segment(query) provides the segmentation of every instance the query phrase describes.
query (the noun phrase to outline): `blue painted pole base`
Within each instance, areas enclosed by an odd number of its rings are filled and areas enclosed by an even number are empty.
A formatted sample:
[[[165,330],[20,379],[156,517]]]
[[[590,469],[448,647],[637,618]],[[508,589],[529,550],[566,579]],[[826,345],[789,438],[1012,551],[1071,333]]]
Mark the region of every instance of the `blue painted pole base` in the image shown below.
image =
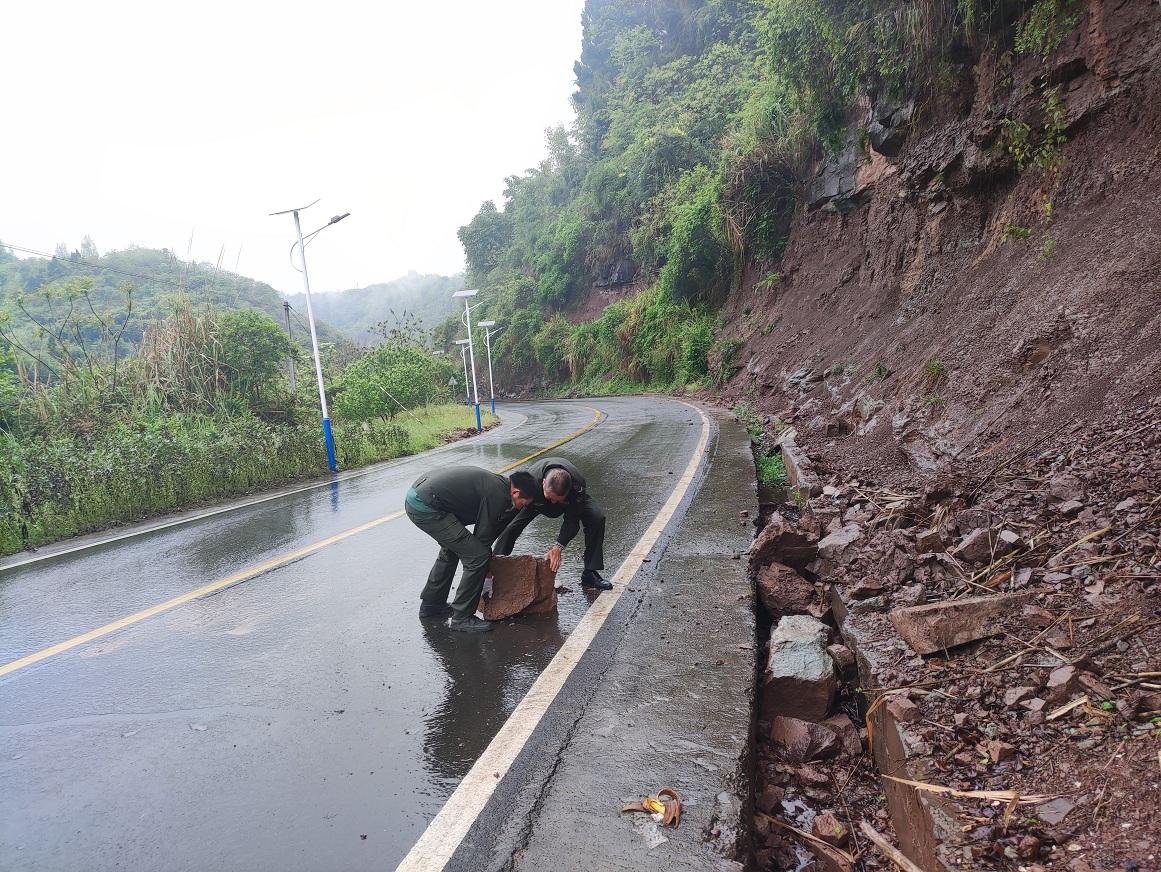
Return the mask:
[[[475,405],[477,428],[478,432],[482,432],[482,425],[480,407],[478,401]]]
[[[324,436],[326,445],[329,469],[333,472],[337,471],[334,442],[329,418],[324,418],[323,422]]]
[[[495,396],[491,397],[491,410],[493,415],[495,415],[495,401],[494,397]]]

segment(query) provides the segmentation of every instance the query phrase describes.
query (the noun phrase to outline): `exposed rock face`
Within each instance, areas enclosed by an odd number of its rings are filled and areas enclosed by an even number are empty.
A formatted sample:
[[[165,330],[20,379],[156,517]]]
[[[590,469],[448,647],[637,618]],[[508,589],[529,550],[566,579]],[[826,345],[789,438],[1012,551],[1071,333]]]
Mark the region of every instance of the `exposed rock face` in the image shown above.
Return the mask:
[[[545,560],[528,555],[516,556],[493,556],[490,566],[493,579],[491,596],[482,596],[480,602],[480,610],[486,620],[500,620],[521,613],[537,613],[551,611],[557,607],[557,596],[555,590],[555,574]]]
[[[815,618],[804,615],[789,615],[781,619],[771,635],[768,658],[762,684],[762,717],[768,721],[780,716],[820,722],[829,713],[837,691],[837,682],[831,657],[826,650],[829,634],[828,628]]]
[[[799,431],[801,443],[833,464],[845,454],[863,469],[935,470],[983,451],[998,463],[1015,445],[1011,437],[1085,419],[1095,408],[1127,407],[1138,390],[1155,383],[1161,356],[1154,318],[1161,291],[1161,213],[1152,194],[1161,186],[1156,144],[1161,133],[1161,27],[1156,2],[1095,0],[1076,6],[1077,24],[1052,56],[1006,54],[1009,46],[981,41],[961,83],[933,96],[907,122],[908,108],[868,102],[862,118],[870,148],[858,148],[857,139],[806,182],[806,209],[795,214],[781,262],[754,264],[727,305],[722,338],[746,343],[737,359],[751,361],[722,392],[727,403],[746,399]],[[1051,100],[1062,140],[1049,168],[1017,165],[1006,129],[1026,124],[1037,146]],[[1063,480],[1056,486],[1061,514],[1071,519],[1085,508],[1085,483]],[[833,451],[821,451],[821,443],[855,430],[860,439],[841,438]],[[774,372],[823,374],[822,380],[776,378]],[[869,394],[876,407],[854,412],[860,394]],[[761,285],[774,270],[780,277],[776,285]]]

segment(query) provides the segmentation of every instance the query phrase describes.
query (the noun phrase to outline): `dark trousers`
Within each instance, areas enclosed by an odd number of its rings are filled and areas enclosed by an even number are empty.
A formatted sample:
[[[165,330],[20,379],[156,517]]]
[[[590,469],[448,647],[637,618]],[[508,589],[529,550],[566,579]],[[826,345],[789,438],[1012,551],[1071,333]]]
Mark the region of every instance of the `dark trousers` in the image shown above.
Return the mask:
[[[584,551],[583,558],[585,570],[604,570],[603,547],[605,536],[606,516],[598,504],[586,496],[581,506],[580,517],[584,538]],[[552,504],[540,509],[530,506],[519,511],[494,544],[494,553],[500,555],[510,555],[517,539],[531,521],[539,515],[554,518],[561,518],[566,509],[558,504]]]
[[[421,595],[422,601],[438,604],[447,602],[457,566],[462,562],[463,570],[455,599],[451,603],[454,610],[470,616],[476,612],[492,554],[491,549],[469,531],[452,513],[422,513],[407,505],[405,509],[408,517],[418,528],[434,539],[441,547]]]

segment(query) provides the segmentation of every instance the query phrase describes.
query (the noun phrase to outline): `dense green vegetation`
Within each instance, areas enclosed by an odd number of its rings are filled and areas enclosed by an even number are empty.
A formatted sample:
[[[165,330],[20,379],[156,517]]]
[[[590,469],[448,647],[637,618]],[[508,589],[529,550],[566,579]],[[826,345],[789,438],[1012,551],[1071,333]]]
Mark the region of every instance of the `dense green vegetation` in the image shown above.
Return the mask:
[[[328,472],[314,369],[271,312],[281,315],[281,302],[268,286],[199,269],[185,270],[202,281],[195,296],[165,252],[134,251],[136,269],[163,267],[167,271],[130,273],[121,259],[89,253],[84,264],[59,258],[20,260],[0,247],[0,279],[7,290],[0,311],[0,555],[36,546],[70,535]],[[451,405],[447,382],[457,367],[414,343],[409,322],[383,330],[388,341],[366,356],[348,340],[324,344],[324,375],[331,404],[338,463],[345,469],[425,449],[474,424],[469,408]],[[298,392],[290,390],[287,361],[297,362]]]
[[[858,138],[852,109],[861,97],[877,103],[923,99],[969,74],[983,39],[1019,36],[1028,51],[1051,50],[1072,25],[1067,0],[587,0],[583,14],[584,38],[577,65],[576,124],[547,132],[549,157],[534,170],[508,179],[502,208],[489,200],[460,232],[468,266],[468,282],[485,293],[485,315],[507,325],[496,346],[505,371],[526,382],[579,383],[586,391],[703,386],[732,372],[731,349],[715,342],[713,312],[739,279],[742,263],[759,262],[775,270],[804,183],[819,159]],[[596,287],[625,285],[634,280],[635,299],[611,307],[593,323],[576,317]]]
[[[930,99],[969,76],[986,40],[999,42],[998,57],[1035,56],[1044,62],[1077,23],[1075,0],[586,0],[580,60],[576,63],[575,124],[547,132],[548,156],[537,168],[507,179],[502,207],[487,201],[459,233],[469,268],[466,277],[417,276],[317,299],[324,374],[342,466],[353,466],[414,449],[452,422],[435,423],[417,411],[451,400],[446,384],[461,371],[453,342],[464,334],[451,293],[467,284],[482,289],[474,316],[501,323],[493,350],[501,383],[597,393],[701,388],[722,384],[736,372],[740,340],[720,338],[717,311],[748,265],[774,276],[805,181],[825,156],[866,138],[853,107]],[[314,374],[301,352],[308,333],[300,313],[288,339],[281,300],[271,287],[204,264],[184,264],[169,252],[137,249],[101,255],[88,237],[76,252],[61,246],[53,257],[20,258],[0,244],[0,554],[103,525],[326,470]],[[1064,103],[1044,77],[1041,130],[1024,119],[999,119],[1004,143],[1018,165],[1055,173],[1064,129]],[[604,287],[624,288],[619,301],[602,308],[592,295]],[[763,451],[762,478],[779,480],[778,458]],[[378,346],[363,349],[325,321],[330,320]],[[298,393],[291,391],[284,364],[297,359]]]

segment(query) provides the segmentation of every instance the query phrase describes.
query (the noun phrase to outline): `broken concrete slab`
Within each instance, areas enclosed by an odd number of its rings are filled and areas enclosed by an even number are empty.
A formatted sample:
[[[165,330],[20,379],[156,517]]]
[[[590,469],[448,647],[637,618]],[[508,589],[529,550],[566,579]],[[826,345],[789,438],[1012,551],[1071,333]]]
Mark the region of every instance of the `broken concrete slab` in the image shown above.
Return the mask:
[[[888,616],[898,632],[916,653],[923,655],[935,653],[993,635],[1000,631],[999,619],[1021,606],[1031,598],[1031,593],[1016,593],[1001,595],[963,598],[892,610]]]

